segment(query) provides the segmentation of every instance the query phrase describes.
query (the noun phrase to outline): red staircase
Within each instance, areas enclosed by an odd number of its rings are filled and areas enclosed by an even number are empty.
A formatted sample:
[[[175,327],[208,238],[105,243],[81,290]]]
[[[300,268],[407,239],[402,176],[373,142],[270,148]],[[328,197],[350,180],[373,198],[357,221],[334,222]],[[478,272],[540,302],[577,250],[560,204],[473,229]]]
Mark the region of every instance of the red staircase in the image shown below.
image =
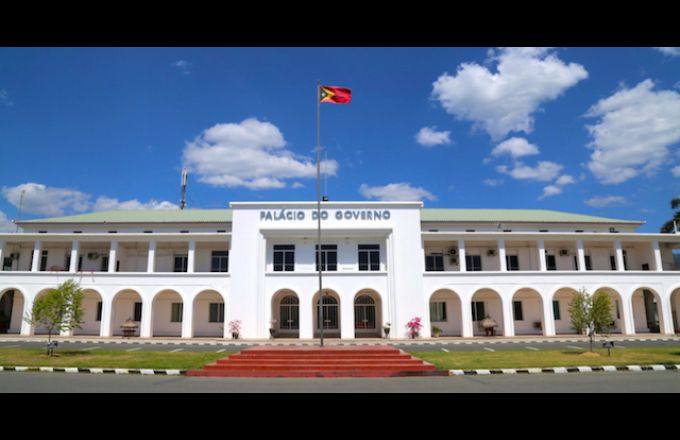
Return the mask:
[[[238,377],[386,377],[447,375],[447,371],[437,371],[434,366],[395,348],[379,346],[351,347],[340,347],[262,346],[244,350],[229,357],[207,365],[202,370],[188,370],[187,376]]]

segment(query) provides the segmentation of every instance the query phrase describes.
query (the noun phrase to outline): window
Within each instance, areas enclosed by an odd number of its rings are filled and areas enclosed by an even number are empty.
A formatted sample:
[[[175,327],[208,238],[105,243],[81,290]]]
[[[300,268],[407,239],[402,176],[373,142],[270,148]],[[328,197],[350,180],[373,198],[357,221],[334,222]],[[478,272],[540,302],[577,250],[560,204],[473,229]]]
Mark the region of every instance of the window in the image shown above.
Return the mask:
[[[620,305],[619,300],[615,300],[615,301],[616,319],[619,320],[621,319],[620,309]]]
[[[184,254],[174,255],[174,272],[183,273],[188,272],[188,255]]]
[[[466,267],[467,271],[482,271],[482,264],[481,255],[466,255]]]
[[[142,305],[144,305],[140,302],[135,302],[134,305],[134,316],[133,320],[136,322],[141,322],[142,318]]]
[[[171,317],[170,322],[175,323],[180,323],[182,322],[183,314],[183,303],[172,303],[171,306]]]
[[[554,255],[546,255],[546,267],[548,271],[556,271],[557,269],[556,263],[556,259]]]
[[[209,323],[224,323],[224,303],[209,303]]]
[[[12,258],[6,257],[4,259],[3,257],[2,270],[3,271],[11,271],[12,269],[13,262]]]
[[[485,307],[485,303],[480,301],[481,302],[472,302],[472,317],[473,321],[479,321],[483,320],[486,316]]]
[[[78,261],[78,271],[82,271],[83,267],[83,257],[84,256],[80,255]]]
[[[280,309],[280,318],[279,329],[283,331],[290,330],[299,330],[299,301],[297,297],[293,296],[287,296],[281,300],[279,311]]]
[[[579,261],[578,256],[574,256],[573,258],[574,266],[574,270],[579,270]]]
[[[64,267],[65,271],[69,271],[70,270],[71,260],[71,255],[69,254],[68,253],[65,257],[65,265]]]
[[[447,320],[446,307],[446,303],[442,301],[436,302],[430,302],[430,322],[446,322]]]
[[[100,269],[101,272],[108,272],[109,261],[109,257],[108,256],[104,256],[103,258],[102,256],[102,261]]]
[[[560,304],[558,300],[555,300],[552,302],[553,306],[553,310],[554,320],[559,321],[557,320],[561,320]]]
[[[506,260],[507,270],[510,271],[519,271],[519,260],[517,255],[506,255]]]
[[[337,245],[321,245],[321,252],[319,252],[319,248],[317,244],[316,248],[316,270],[319,271],[319,253],[321,258],[321,270],[326,271],[337,271]]]
[[[97,303],[96,322],[101,322],[102,318],[103,302],[99,302]]]
[[[213,251],[211,261],[211,272],[228,272],[229,262],[229,251]]]
[[[591,271],[593,270],[592,265],[592,259],[590,255],[585,255],[585,263],[586,269],[587,271]]]
[[[610,266],[612,271],[616,271],[617,269],[617,263],[616,256],[612,255],[610,257]]]
[[[644,263],[643,265],[642,263],[642,270],[645,271],[649,271],[650,269],[650,265],[648,263]]]
[[[277,272],[281,272],[283,271],[290,272],[294,271],[295,267],[295,245],[274,245],[273,250],[274,250],[273,257],[273,270]]]
[[[48,251],[44,250],[43,250],[41,254],[40,267],[39,271],[46,271],[47,269]]]
[[[357,298],[355,302],[355,329],[376,329],[376,305],[374,299],[367,295],[362,295]]]
[[[358,251],[359,271],[380,271],[380,245],[358,245]]]
[[[514,320],[517,321],[523,321],[523,311],[522,302],[520,301],[513,301],[513,308]]]
[[[426,259],[425,264],[426,262],[426,271],[444,271],[444,258],[442,254],[432,254],[434,255],[429,255],[425,257]]]
[[[626,250],[622,250],[623,254],[624,270],[626,271],[629,270],[628,263],[627,255],[627,251]]]

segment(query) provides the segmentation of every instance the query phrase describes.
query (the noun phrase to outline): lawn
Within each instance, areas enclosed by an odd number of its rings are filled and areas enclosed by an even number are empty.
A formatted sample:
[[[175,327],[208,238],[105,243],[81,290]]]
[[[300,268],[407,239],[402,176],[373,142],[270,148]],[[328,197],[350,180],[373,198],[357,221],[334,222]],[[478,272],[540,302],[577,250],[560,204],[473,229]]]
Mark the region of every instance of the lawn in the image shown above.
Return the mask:
[[[576,350],[507,351],[487,352],[416,352],[411,354],[435,365],[440,369],[490,369],[513,368],[537,368],[583,366],[599,366],[610,365],[621,366],[625,365],[680,364],[680,346],[676,347],[663,347],[616,349],[612,350],[611,358],[607,356],[607,351],[602,349],[595,350],[599,355],[586,354],[582,351]]]
[[[152,369],[186,369],[201,368],[206,364],[231,355],[227,352],[218,353],[204,352],[180,352],[176,353],[160,352],[128,352],[121,350],[74,350],[68,349],[62,350],[56,349],[54,358],[47,356],[44,349],[33,348],[25,349],[0,349],[0,366],[33,366],[56,367],[101,368]]]

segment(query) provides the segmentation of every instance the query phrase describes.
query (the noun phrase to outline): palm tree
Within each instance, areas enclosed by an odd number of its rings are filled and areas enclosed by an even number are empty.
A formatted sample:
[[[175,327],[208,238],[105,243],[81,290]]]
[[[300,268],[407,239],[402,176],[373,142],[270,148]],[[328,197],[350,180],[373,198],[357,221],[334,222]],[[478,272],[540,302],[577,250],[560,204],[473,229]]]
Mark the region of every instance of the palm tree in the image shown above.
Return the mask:
[[[672,220],[670,220],[663,225],[661,229],[661,233],[670,233],[674,231],[675,227],[674,222],[680,223],[680,211],[676,211]],[[671,209],[678,209],[680,206],[680,197],[674,198],[671,202]]]

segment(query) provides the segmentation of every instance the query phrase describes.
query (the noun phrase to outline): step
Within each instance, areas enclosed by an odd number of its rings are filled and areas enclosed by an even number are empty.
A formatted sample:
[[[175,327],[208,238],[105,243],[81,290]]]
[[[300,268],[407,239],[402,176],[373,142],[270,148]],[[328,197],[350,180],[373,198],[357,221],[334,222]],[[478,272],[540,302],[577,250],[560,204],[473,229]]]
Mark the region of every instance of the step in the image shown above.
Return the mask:
[[[401,350],[395,349],[390,349],[350,350],[320,349],[307,350],[292,349],[288,350],[264,349],[248,349],[241,351],[242,354],[251,355],[269,355],[273,354],[278,355],[299,356],[312,355],[335,356],[350,355],[376,355],[397,354],[401,353]]]
[[[284,372],[268,371],[220,371],[198,370],[189,370],[186,376],[193,377],[225,377],[248,378],[337,378],[360,377],[370,378],[389,377],[412,377],[435,376],[447,376],[448,372],[444,370],[418,371],[373,371],[357,369],[352,371],[325,371],[321,372],[307,371],[288,371]]]
[[[406,371],[425,370],[431,370],[435,368],[433,365],[421,364],[408,364],[404,365],[398,364],[359,364],[337,365],[308,364],[304,365],[294,365],[294,366],[278,364],[256,364],[248,365],[216,364],[209,364],[204,367],[207,370],[247,370],[251,371],[262,370],[299,370],[304,371],[308,370],[323,371],[339,371],[359,369],[372,370],[402,370]]]
[[[347,356],[282,356],[275,355],[257,356],[250,356],[232,355],[227,358],[219,360],[219,362],[234,361],[269,361],[274,360],[289,361],[312,362],[322,360],[334,361],[363,360],[375,362],[384,361],[389,361],[410,360],[414,358],[410,355],[404,354],[402,355],[385,355],[361,356],[357,355]]]
[[[331,360],[319,359],[311,361],[297,360],[281,359],[251,360],[239,359],[237,360],[227,359],[215,361],[217,365],[249,365],[272,364],[287,365],[291,366],[296,365],[306,365],[310,364],[323,365],[334,365],[363,364],[367,365],[382,364],[397,365],[422,364],[422,361],[417,359],[397,359],[399,360],[390,359],[382,360],[378,361],[361,359]]]

